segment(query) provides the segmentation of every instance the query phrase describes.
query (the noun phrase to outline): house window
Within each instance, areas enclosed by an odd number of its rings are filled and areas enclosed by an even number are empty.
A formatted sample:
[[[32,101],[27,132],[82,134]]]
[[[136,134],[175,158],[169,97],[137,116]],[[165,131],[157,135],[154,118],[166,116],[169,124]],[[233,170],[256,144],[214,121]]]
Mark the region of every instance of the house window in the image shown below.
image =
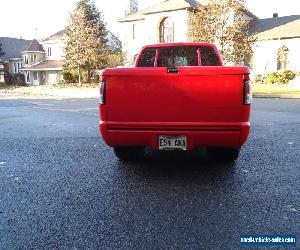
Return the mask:
[[[33,72],[33,80],[36,81],[38,77],[38,76],[37,72]]]
[[[132,27],[132,39],[135,39],[135,24],[133,24]]]
[[[174,25],[171,19],[172,18],[167,17],[163,19],[162,20],[159,25],[159,42],[162,43],[169,43],[174,41]]]
[[[287,46],[283,46],[279,48],[277,55],[277,70],[285,70],[287,67],[288,56],[289,50]]]
[[[50,56],[52,56],[52,51],[51,47],[48,47],[47,51],[47,55]]]
[[[36,62],[37,56],[35,55],[33,55],[33,61]]]
[[[33,55],[31,55],[30,58],[30,62],[33,63]]]
[[[24,58],[25,64],[28,64],[28,57],[26,55]]]
[[[94,80],[96,76],[95,73],[96,72],[91,72],[90,75],[90,79],[93,80]]]

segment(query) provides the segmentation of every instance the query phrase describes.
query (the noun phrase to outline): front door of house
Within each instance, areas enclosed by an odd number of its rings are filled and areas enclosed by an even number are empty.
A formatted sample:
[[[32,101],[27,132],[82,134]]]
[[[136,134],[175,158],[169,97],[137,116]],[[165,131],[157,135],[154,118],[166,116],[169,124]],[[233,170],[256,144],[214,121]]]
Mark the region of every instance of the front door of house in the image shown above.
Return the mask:
[[[39,73],[35,71],[32,72],[33,85],[39,85],[40,84],[39,81]]]

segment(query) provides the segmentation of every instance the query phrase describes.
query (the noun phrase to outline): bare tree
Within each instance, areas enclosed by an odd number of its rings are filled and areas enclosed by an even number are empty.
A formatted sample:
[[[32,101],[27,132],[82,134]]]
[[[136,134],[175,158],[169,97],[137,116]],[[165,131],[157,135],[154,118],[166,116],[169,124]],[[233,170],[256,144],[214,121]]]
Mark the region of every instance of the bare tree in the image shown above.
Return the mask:
[[[220,48],[220,52],[225,62],[231,62],[236,64],[240,64],[244,62],[245,57],[249,57],[253,54],[252,47],[253,44],[256,40],[254,36],[249,34],[250,23],[251,19],[249,16],[250,14],[245,7],[245,0],[240,1],[238,0],[211,0],[206,6],[202,6],[190,12],[189,19],[189,40],[201,42],[199,41],[214,43],[218,44]]]
[[[79,0],[74,11],[70,16],[69,25],[66,29],[66,45],[65,54],[66,58],[65,63],[65,68],[71,70],[77,67],[78,71],[79,84],[81,84],[81,70],[83,69],[87,70],[88,82],[90,81],[90,71],[93,69],[107,67],[109,60],[109,51],[106,38],[107,32],[104,22],[103,22],[101,13],[97,8],[93,0]]]

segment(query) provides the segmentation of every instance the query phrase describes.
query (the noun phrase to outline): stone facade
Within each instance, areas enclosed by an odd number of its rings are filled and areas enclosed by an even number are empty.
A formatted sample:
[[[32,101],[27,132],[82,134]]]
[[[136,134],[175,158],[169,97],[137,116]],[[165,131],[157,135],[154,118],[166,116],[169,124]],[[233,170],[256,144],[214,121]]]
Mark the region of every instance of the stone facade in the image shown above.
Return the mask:
[[[280,17],[276,16],[272,18],[253,20],[253,31],[256,35],[258,40],[253,47],[254,53],[251,64],[253,74],[258,75],[264,75],[270,72],[284,70],[291,70],[295,72],[300,72],[300,15],[290,16]],[[285,52],[283,56],[280,55],[281,51]]]
[[[188,20],[188,12],[185,10],[179,10],[175,11],[165,12],[151,14],[146,16],[143,20],[137,20],[129,22],[120,22],[121,28],[123,32],[121,40],[123,50],[126,56],[126,64],[128,65],[133,64],[134,59],[141,49],[144,46],[148,44],[154,44],[162,42],[161,40],[160,27],[166,18],[168,17],[171,29],[171,41],[178,42],[182,42],[187,41],[187,36],[188,28],[187,24]]]
[[[264,75],[267,73],[274,71],[288,69],[296,72],[300,72],[300,48],[299,46],[300,42],[300,38],[293,38],[289,39],[279,40],[274,40],[260,41],[255,44],[254,49],[254,55],[251,64],[253,65],[252,70],[253,74],[259,74]],[[286,64],[282,69],[278,64],[278,53],[281,47],[287,47],[288,49]]]
[[[170,42],[188,42],[188,16],[191,9],[196,7],[195,2],[201,5],[207,3],[208,0],[193,1],[189,0],[170,0],[163,1],[153,6],[127,16],[119,20],[120,26],[122,31],[121,38],[123,51],[126,56],[126,66],[133,65],[137,54],[144,45],[165,42],[162,38],[163,36],[161,28],[163,24],[164,20],[168,19],[172,38]],[[248,12],[244,17],[252,21],[252,27],[251,31],[256,35],[258,40],[253,47],[254,54],[249,65],[253,74],[267,74],[268,72],[287,69],[292,70],[296,72],[300,72],[300,16],[275,17],[264,19],[257,19],[252,13]],[[281,62],[282,67],[279,67],[278,60],[278,51],[283,48],[288,48],[286,62]]]

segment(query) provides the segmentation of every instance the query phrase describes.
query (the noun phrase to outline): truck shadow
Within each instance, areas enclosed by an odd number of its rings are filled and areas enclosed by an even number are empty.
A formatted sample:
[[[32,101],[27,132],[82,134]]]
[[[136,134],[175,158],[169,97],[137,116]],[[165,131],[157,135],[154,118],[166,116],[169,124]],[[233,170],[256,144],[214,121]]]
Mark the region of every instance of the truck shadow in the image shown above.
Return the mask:
[[[228,162],[221,158],[217,158],[207,155],[204,150],[193,152],[163,152],[149,153],[140,159],[135,161],[125,162],[119,161],[119,165],[130,175],[134,174],[144,178],[153,177],[162,177],[171,178],[176,177],[192,179],[199,179],[216,176],[223,177],[234,174],[237,162]]]

